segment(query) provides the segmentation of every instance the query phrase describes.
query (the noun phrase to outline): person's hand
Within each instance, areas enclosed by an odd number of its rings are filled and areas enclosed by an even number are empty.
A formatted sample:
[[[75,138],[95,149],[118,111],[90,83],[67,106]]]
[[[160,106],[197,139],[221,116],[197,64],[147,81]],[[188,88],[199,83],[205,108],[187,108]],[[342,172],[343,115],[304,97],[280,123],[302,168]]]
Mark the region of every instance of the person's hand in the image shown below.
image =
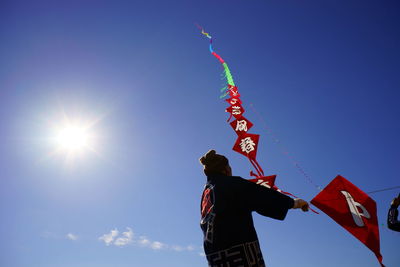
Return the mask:
[[[394,198],[391,203],[392,206],[398,207],[400,204],[400,198],[398,197],[396,198]]]
[[[307,212],[309,210],[309,206],[308,202],[302,199],[298,198],[296,199],[294,199],[294,204],[293,209],[297,209],[300,208],[303,210],[301,211]]]

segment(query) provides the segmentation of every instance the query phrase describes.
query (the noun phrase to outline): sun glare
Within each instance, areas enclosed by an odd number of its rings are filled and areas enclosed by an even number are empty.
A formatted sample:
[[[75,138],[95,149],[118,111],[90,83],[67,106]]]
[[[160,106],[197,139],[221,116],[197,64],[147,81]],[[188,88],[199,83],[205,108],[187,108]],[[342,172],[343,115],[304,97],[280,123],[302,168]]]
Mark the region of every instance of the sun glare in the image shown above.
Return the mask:
[[[68,125],[62,128],[61,128],[57,135],[56,140],[57,143],[59,147],[63,150],[72,152],[73,151],[82,150],[88,147],[89,146],[90,138],[89,134],[85,128],[81,126],[72,125]]]
[[[95,163],[99,158],[104,159],[103,155],[106,136],[102,124],[104,119],[108,113],[95,107],[88,109],[80,105],[75,100],[74,104],[68,104],[69,108],[65,108],[63,103],[58,103],[55,110],[52,106],[52,112],[49,108],[40,119],[43,127],[38,134],[40,143],[44,149],[44,155],[36,160],[41,163],[50,161],[61,165],[66,169],[71,170]]]
[[[98,149],[98,134],[95,133],[95,126],[99,121],[99,119],[89,120],[81,118],[72,118],[64,115],[62,119],[52,121],[52,137],[50,138],[52,145],[52,150],[50,151],[48,156],[56,158],[57,157],[63,158],[66,165],[70,166],[74,165],[78,161],[82,161],[88,155],[93,153],[97,155],[99,154]]]

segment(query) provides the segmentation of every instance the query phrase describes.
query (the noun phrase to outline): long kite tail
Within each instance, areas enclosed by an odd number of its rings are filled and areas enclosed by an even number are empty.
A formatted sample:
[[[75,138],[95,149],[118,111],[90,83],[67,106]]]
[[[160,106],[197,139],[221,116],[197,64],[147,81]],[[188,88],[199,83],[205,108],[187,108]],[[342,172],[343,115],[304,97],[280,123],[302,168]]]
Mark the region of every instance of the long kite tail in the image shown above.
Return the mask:
[[[237,152],[247,156],[250,161],[257,172],[258,176],[264,176],[264,173],[261,167],[256,160],[256,156],[258,144],[258,135],[249,135],[244,136],[248,129],[245,124],[243,128],[240,123],[248,123],[242,115],[244,113],[244,109],[241,105],[240,95],[235,84],[231,73],[229,68],[227,64],[222,57],[215,52],[212,45],[213,43],[213,39],[211,35],[205,31],[201,26],[197,25],[197,26],[201,31],[202,34],[210,40],[209,49],[211,54],[218,59],[218,61],[222,64],[224,71],[225,77],[227,81],[227,85],[220,90],[224,93],[219,98],[223,98],[229,95],[231,97],[227,100],[230,105],[231,106],[225,110],[230,113],[229,122],[233,116],[235,117],[235,121],[241,125],[235,127],[236,129],[241,128],[239,131],[235,130],[239,137],[233,149]],[[251,146],[249,148],[245,148],[247,144]],[[257,138],[257,140],[252,141],[252,138]]]
[[[227,80],[227,83],[232,86],[235,86],[235,84],[229,68],[227,64],[220,55],[219,55],[213,50],[212,41],[213,41],[212,36],[208,33],[204,31],[205,30],[198,25],[196,26],[201,29],[201,33],[205,36],[210,40],[209,49],[211,54],[217,58],[222,65],[224,69],[224,73]]]
[[[209,49],[211,54],[218,59],[218,61],[222,64],[227,82],[227,86],[220,90],[225,93],[219,97],[224,99],[228,94],[231,98],[226,100],[231,106],[225,110],[230,113],[229,122],[232,117],[235,117],[235,121],[231,122],[231,125],[238,135],[238,139],[234,145],[233,150],[247,157],[258,174],[254,174],[251,170],[250,175],[257,177],[257,179],[253,179],[250,181],[257,180],[261,180],[265,178],[263,169],[257,161],[256,158],[258,143],[258,139],[259,135],[252,134],[248,134],[247,131],[253,124],[243,117],[244,110],[241,105],[240,95],[234,83],[231,73],[227,64],[220,55],[217,54],[213,49],[212,44],[213,40],[211,35],[205,31],[202,27],[197,24],[195,25],[200,29],[202,34],[210,40]],[[277,188],[273,183],[268,185],[282,193],[296,198],[296,196],[288,192],[285,192]],[[319,213],[310,207],[310,210],[317,214]],[[246,126],[249,122],[249,128]]]

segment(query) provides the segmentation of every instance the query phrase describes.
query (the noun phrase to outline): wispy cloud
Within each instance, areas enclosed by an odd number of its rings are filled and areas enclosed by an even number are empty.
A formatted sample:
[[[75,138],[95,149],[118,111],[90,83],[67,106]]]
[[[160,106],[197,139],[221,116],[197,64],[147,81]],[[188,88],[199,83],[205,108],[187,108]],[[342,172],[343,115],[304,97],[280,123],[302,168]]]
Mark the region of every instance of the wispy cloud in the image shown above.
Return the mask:
[[[171,249],[178,252],[187,251],[194,251],[196,248],[194,246],[190,245],[186,246],[173,245],[169,247],[171,248]]]
[[[149,246],[151,243],[151,241],[144,236],[140,236],[138,242],[140,245],[145,246]]]
[[[202,251],[202,248],[198,247],[197,249],[196,247],[192,245],[184,246],[177,245],[176,245],[169,246],[170,249],[178,252],[180,252],[186,251],[191,252],[197,250]]]
[[[149,248],[155,250],[160,250],[168,248],[168,245],[165,244],[159,241],[153,241],[149,239],[145,236],[140,236],[136,241],[135,239],[135,243],[139,244],[140,246]]]
[[[74,241],[78,240],[79,236],[78,238],[78,235],[72,233],[68,233],[65,237],[66,237],[66,239]]]
[[[73,241],[75,241],[79,239],[79,237],[77,234],[71,233],[64,234],[56,233],[48,231],[45,231],[41,233],[41,237],[47,239],[62,240],[62,239],[66,240],[65,239]]]
[[[155,250],[159,250],[167,248],[168,246],[158,241],[154,241],[152,242],[150,247]]]
[[[182,246],[174,245],[170,247],[172,248],[171,249],[175,251],[180,252],[184,250],[184,248]]]
[[[158,241],[150,239],[143,235],[136,237],[131,228],[127,227],[127,231],[123,232],[120,235],[118,229],[111,230],[110,233],[102,235],[98,239],[104,242],[107,246],[112,245],[119,247],[123,247],[132,244],[147,248],[154,250],[169,250],[177,252],[181,252],[186,251],[190,252],[195,251],[200,249],[192,245],[185,246],[175,245],[171,245]]]
[[[99,240],[105,241],[103,242],[108,246],[113,243],[115,237],[118,236],[119,232],[117,229],[113,229],[115,230],[111,230],[110,233],[106,234],[102,235],[104,236],[99,237]]]
[[[131,228],[127,227],[127,231],[122,233],[122,236],[117,238],[113,244],[120,247],[125,246],[131,243],[134,235]]]

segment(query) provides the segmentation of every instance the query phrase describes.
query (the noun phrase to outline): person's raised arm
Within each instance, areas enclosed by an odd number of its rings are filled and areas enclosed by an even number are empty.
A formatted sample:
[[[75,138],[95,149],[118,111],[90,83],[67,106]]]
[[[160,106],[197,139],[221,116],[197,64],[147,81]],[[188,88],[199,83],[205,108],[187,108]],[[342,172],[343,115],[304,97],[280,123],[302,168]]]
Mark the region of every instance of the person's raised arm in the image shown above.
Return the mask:
[[[262,215],[270,217],[275,219],[282,220],[286,217],[287,211],[290,209],[296,209],[300,208],[304,211],[308,211],[308,203],[301,199],[294,199],[277,191],[254,183],[243,179],[241,187],[243,188],[242,191],[245,196],[246,203],[250,209]]]

